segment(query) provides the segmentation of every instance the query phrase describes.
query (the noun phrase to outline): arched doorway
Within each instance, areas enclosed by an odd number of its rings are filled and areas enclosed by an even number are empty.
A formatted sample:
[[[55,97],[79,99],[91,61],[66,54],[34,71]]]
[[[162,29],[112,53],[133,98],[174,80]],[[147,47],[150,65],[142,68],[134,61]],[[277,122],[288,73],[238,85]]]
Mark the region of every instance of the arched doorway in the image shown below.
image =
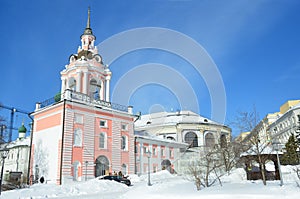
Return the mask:
[[[166,159],[164,159],[161,163],[162,170],[168,170],[171,174],[173,172],[171,167],[171,163],[170,160]]]
[[[107,174],[109,171],[109,161],[106,156],[99,156],[96,160],[95,173],[95,177],[101,176]]]

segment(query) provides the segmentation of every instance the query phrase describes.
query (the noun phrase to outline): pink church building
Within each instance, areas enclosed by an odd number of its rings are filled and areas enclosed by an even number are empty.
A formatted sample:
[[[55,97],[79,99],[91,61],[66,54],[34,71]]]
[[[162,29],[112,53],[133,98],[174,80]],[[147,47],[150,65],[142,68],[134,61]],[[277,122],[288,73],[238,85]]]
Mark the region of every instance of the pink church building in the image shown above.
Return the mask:
[[[121,171],[125,174],[134,173],[135,164],[134,143],[134,131],[133,129],[134,117],[131,106],[123,106],[114,104],[110,102],[110,81],[112,74],[108,67],[102,63],[102,59],[95,44],[96,37],[93,34],[90,24],[90,10],[88,16],[87,25],[81,37],[81,45],[76,54],[72,54],[69,59],[69,63],[61,73],[61,94],[50,100],[37,104],[34,114],[34,127],[32,135],[32,140],[30,173],[33,180],[36,180],[43,176],[46,181],[50,183],[64,184],[73,181],[79,181],[93,178],[113,172]]]

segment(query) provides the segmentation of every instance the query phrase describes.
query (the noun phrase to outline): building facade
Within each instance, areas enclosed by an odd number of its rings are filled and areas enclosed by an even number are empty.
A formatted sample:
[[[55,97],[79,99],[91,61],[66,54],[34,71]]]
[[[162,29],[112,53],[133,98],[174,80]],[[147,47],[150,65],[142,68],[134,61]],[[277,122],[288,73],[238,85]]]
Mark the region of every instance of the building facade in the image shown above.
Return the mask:
[[[271,138],[274,139],[276,138],[281,144],[285,144],[288,140],[291,135],[293,134],[296,136],[300,129],[300,100],[292,100],[294,101],[289,101],[282,105],[280,109],[281,115],[277,118],[278,119],[268,126],[268,132],[270,132]]]
[[[135,122],[135,131],[147,131],[151,135],[159,136],[164,139],[187,144],[187,148],[180,150],[179,158],[177,162],[176,168],[178,173],[186,173],[191,162],[199,159],[199,155],[203,155],[212,148],[223,143],[228,143],[231,139],[231,129],[224,125],[210,120],[190,111],[179,111],[177,112],[163,112],[150,114],[141,116],[140,119]]]
[[[24,124],[18,129],[19,135],[19,137],[14,141],[7,143],[2,144],[1,148],[4,148],[8,150],[3,170],[4,180],[5,181],[19,185],[23,184],[27,184],[28,180],[28,176],[30,147],[30,137],[25,137],[27,129],[25,128]],[[0,166],[1,170],[2,165],[2,163]]]
[[[93,178],[116,171],[126,170],[126,173],[134,173],[134,136],[133,127],[134,117],[132,114],[132,108],[111,103],[109,87],[112,74],[108,67],[103,64],[101,56],[98,53],[98,49],[94,44],[96,39],[90,26],[90,12],[89,10],[87,25],[81,37],[81,44],[76,54],[72,54],[69,59],[69,63],[61,73],[61,94],[57,95],[53,98],[42,103],[38,103],[33,114],[34,118],[34,124],[32,138],[31,162],[30,171],[34,179],[42,177],[47,181],[59,184],[67,183],[71,181],[79,181]]]
[[[179,163],[180,158],[181,160],[181,155],[180,151],[183,151],[188,148],[189,145],[187,143],[183,143],[177,142],[173,140],[168,139],[164,139],[156,136],[150,136],[147,132],[143,131],[138,131],[140,132],[135,132],[135,157],[136,161],[135,166],[136,174],[140,175],[148,172],[148,169],[150,169],[150,172],[157,172],[163,170],[167,170],[171,173],[176,173],[181,170]]]
[[[241,143],[251,145],[251,141],[257,136],[260,143],[268,144],[272,144],[275,139],[279,141],[283,145],[285,145],[291,135],[294,134],[296,137],[297,131],[300,132],[300,100],[289,100],[282,105],[279,112],[271,113],[266,115],[266,117],[261,120],[251,131],[245,138],[241,140]]]
[[[138,131],[144,130],[153,135],[160,136],[164,138],[173,140],[179,142],[184,143],[188,143],[192,148],[199,147],[211,147],[217,144],[220,144],[221,140],[226,140],[228,143],[231,139],[231,129],[224,125],[210,120],[190,111],[180,111],[176,112],[163,112],[150,114],[146,115],[142,115],[140,119],[135,122],[135,130]]]
[[[277,113],[270,113],[265,116],[248,134],[242,141],[242,143],[251,145],[255,139],[257,139],[262,143],[263,143],[267,144],[271,142],[271,134],[268,129],[270,125],[276,121],[282,114],[279,112],[275,112]]]

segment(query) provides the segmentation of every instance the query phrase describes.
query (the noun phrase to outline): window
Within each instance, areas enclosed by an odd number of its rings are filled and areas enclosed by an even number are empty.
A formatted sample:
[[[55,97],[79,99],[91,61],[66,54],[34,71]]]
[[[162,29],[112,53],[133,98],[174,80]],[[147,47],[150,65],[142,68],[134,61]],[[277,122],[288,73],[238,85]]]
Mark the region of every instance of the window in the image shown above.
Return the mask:
[[[173,148],[170,148],[169,151],[169,156],[170,158],[174,158],[174,152]]]
[[[175,141],[175,138],[171,136],[166,137],[168,138],[166,139],[171,140]]]
[[[158,167],[155,165],[153,165],[153,173],[156,173],[158,171]]]
[[[144,154],[148,153],[148,147],[146,146],[143,147],[143,152]]]
[[[74,77],[71,77],[68,82],[69,86],[69,87],[72,91],[76,91],[76,81]]]
[[[164,157],[165,155],[165,148],[161,147],[161,156]]]
[[[74,146],[82,146],[82,130],[78,128],[76,130],[75,128],[74,135]]]
[[[107,149],[106,142],[106,133],[100,133],[99,138],[99,148],[105,149],[106,147]]]
[[[78,114],[75,114],[75,120],[74,118],[75,122],[75,123],[82,124],[83,124],[83,116]]]
[[[97,80],[93,79],[91,79],[90,82],[90,96],[94,99],[99,100],[100,98],[101,83],[98,83]]]
[[[157,151],[156,147],[153,147],[152,150],[152,155],[155,156],[157,155]]]
[[[100,120],[100,127],[107,127],[107,121],[105,120]]]
[[[196,133],[192,132],[187,132],[185,135],[185,142],[187,143],[192,147],[198,147],[198,138]]]
[[[128,129],[128,125],[126,124],[121,124],[121,128],[123,131],[127,131]]]
[[[226,135],[224,134],[222,134],[220,138],[220,144],[221,148],[225,148],[227,145]]]
[[[123,151],[127,151],[128,150],[127,141],[127,139],[128,141],[127,136],[122,136],[121,144],[121,148]]]
[[[215,141],[214,137],[212,133],[207,133],[205,136],[205,143],[207,147],[214,147],[215,143]]]

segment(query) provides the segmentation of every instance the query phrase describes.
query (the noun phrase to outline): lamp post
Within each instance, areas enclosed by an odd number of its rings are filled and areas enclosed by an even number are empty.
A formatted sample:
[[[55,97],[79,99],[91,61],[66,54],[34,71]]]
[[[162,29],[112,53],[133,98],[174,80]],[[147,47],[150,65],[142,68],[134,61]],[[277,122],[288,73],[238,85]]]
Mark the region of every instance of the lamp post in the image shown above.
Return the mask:
[[[150,161],[151,153],[152,152],[148,151],[146,153],[148,160],[148,186],[151,186],[152,185],[150,181]]]
[[[280,145],[281,144],[278,139],[274,139],[274,141],[272,143],[273,147],[276,152],[277,158],[278,167],[280,179],[280,186],[284,185],[283,184],[283,181],[281,169],[281,166],[279,157],[278,152],[280,149],[281,148]]]
[[[2,183],[3,179],[4,165],[6,156],[7,157],[9,150],[6,148],[4,148],[0,150],[2,161],[1,175],[0,184],[0,194],[1,196]]]
[[[87,181],[87,167],[89,163],[88,161],[85,161],[85,181]]]

